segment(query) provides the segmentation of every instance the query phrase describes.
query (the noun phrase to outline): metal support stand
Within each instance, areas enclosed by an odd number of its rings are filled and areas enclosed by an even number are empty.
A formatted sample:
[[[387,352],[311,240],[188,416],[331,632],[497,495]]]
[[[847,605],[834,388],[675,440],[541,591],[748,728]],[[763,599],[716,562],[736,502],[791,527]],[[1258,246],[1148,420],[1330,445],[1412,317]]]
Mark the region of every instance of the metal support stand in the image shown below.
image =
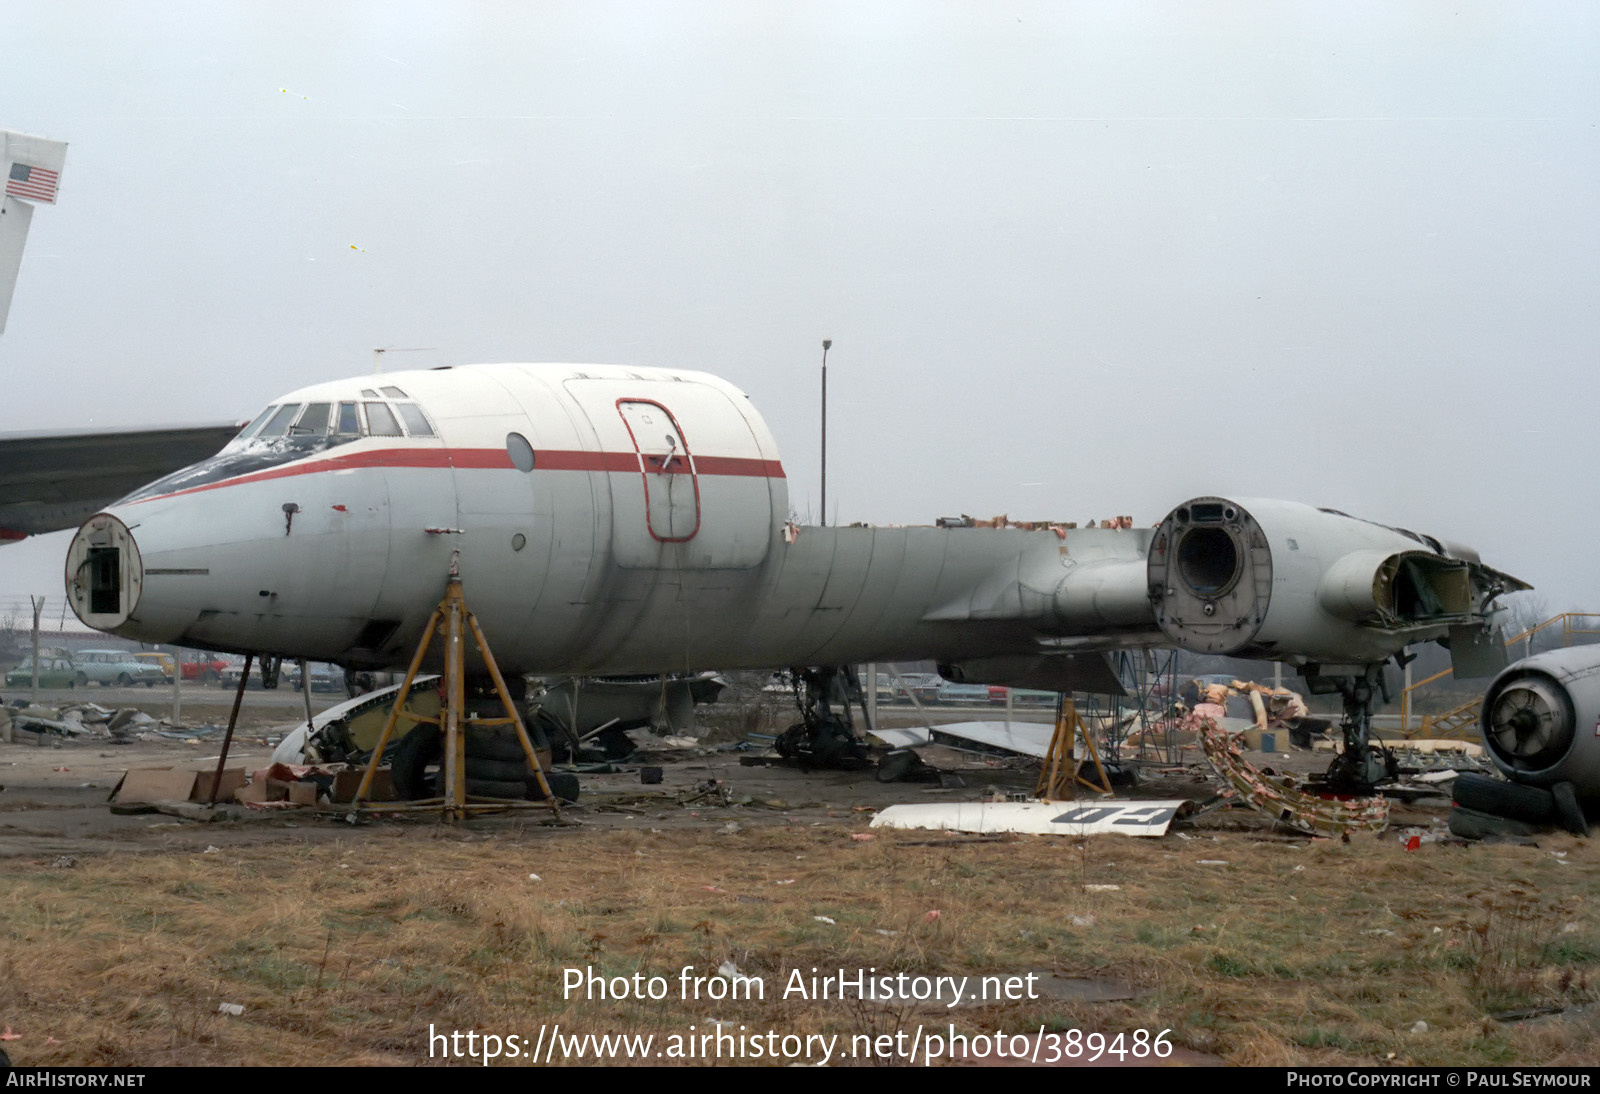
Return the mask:
[[[1107,796],[1113,793],[1108,777],[1100,761],[1093,738],[1078,712],[1075,702],[1063,696],[1058,702],[1055,728],[1034,795],[1046,801],[1076,798],[1078,784]],[[1075,757],[1075,738],[1081,735],[1088,753],[1088,761],[1082,762]],[[1096,784],[1083,778],[1081,772],[1087,762],[1091,762],[1100,781]]]
[[[211,790],[209,804],[216,804],[217,794],[221,785],[222,777],[242,702],[243,695],[248,682],[253,654],[247,654],[234,699]]]
[[[518,710],[475,616],[466,608],[457,563],[453,558],[445,596],[432,613],[378,739],[351,807],[358,810],[366,799],[387,746],[401,718],[438,725],[444,737],[443,796],[412,804],[439,809],[443,818],[456,823],[472,811],[502,810],[522,804],[505,799],[470,798],[466,792],[465,737],[468,726],[512,725],[547,805],[559,821],[560,808]],[[437,719],[404,711],[411,688],[431,645],[442,625],[444,646],[444,669],[440,682],[444,700]],[[465,640],[469,631],[490,675],[506,715],[499,718],[479,718],[468,715],[465,702]],[[396,806],[380,802],[373,807],[389,812]]]

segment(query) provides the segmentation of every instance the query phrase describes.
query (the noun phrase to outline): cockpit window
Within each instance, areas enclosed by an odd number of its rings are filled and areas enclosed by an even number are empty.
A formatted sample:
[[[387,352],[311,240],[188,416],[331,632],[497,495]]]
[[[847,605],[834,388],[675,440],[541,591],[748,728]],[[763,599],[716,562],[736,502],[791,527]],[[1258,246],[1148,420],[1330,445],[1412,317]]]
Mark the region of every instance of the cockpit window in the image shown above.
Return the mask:
[[[271,406],[265,409],[254,419],[242,429],[235,439],[238,440],[251,436],[255,431],[269,416],[276,408]]]
[[[433,431],[426,418],[415,404],[405,403],[400,403],[395,406],[401,416],[410,435],[415,437],[428,436],[434,436]]]
[[[290,436],[320,435],[327,432],[331,403],[313,403],[308,404],[304,413],[290,430]]]
[[[290,404],[279,407],[258,433],[261,438],[281,436],[285,434],[294,418],[301,408],[301,404]]]
[[[402,432],[394,415],[387,404],[380,402],[368,402],[364,404],[370,434],[374,436],[401,436]]]
[[[364,398],[378,398],[378,394],[375,390],[367,389],[362,389],[359,394]]]
[[[369,399],[276,404],[266,408],[217,455],[145,486],[119,501],[120,505],[250,475],[358,441],[364,437],[432,439],[438,437],[426,413],[399,388],[384,387],[383,394]],[[356,389],[366,396],[371,389]]]

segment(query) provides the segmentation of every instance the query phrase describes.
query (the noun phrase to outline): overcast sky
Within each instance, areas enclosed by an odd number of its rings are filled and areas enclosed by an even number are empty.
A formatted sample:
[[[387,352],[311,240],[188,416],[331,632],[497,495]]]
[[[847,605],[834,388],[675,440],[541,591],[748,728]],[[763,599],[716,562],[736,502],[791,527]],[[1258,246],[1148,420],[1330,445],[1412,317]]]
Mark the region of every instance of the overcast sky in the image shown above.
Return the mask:
[[[1589,3],[569,3],[84,3],[7,0],[0,126],[69,142],[59,205],[37,210],[0,355],[5,431],[246,419],[289,388],[371,370],[374,347],[431,347],[389,358],[388,369],[495,360],[593,361],[708,369],[745,388],[778,437],[797,513],[817,516],[819,341],[830,336],[829,505],[840,521],[923,523],[948,513],[1076,520],[1129,513],[1142,525],[1201,492],[1300,499],[1476,545],[1486,561],[1536,583],[1552,610],[1600,607],[1600,511],[1592,484],[1600,426],[1600,9]],[[45,591],[59,605],[64,533],[0,550],[0,598]]]

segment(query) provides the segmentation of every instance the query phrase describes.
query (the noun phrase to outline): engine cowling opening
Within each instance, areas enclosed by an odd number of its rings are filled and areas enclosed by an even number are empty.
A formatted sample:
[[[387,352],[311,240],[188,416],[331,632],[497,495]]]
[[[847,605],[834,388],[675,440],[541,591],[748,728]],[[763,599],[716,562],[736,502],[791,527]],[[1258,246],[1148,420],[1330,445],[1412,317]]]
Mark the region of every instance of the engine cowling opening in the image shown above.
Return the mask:
[[[1183,581],[1196,595],[1213,597],[1226,593],[1238,578],[1240,569],[1240,556],[1233,537],[1221,527],[1196,526],[1180,533],[1177,549],[1177,569]]]
[[[1177,646],[1198,652],[1227,653],[1249,646],[1262,625],[1272,590],[1272,556],[1265,533],[1253,517],[1239,505],[1222,498],[1198,498],[1176,508],[1158,525],[1148,557],[1147,580],[1159,627]]]
[[[1576,725],[1575,713],[1568,691],[1556,680],[1537,672],[1511,676],[1496,683],[1485,698],[1482,715],[1485,742],[1503,764],[1515,771],[1541,771],[1559,762],[1572,747]]]

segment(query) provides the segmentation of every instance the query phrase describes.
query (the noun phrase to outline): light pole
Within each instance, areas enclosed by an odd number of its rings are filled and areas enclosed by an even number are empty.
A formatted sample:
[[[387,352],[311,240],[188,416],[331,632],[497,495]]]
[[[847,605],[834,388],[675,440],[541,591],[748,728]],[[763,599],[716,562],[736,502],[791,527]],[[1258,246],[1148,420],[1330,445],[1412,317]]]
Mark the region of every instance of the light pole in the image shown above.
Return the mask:
[[[831,347],[833,341],[825,338],[822,342],[823,351],[821,373],[821,526],[827,526],[826,494],[827,436],[827,383],[826,360],[828,351]]]

